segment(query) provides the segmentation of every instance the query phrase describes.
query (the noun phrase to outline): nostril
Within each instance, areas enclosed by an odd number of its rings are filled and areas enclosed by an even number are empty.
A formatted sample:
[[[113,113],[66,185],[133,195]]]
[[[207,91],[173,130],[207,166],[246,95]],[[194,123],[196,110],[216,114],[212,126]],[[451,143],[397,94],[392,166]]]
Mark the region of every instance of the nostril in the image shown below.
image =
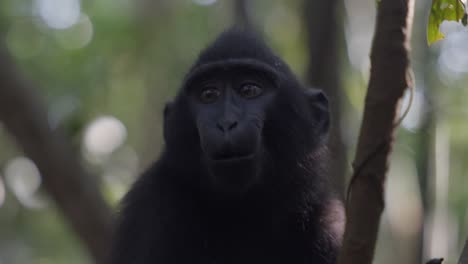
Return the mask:
[[[238,122],[236,121],[226,121],[224,120],[217,123],[216,126],[219,130],[223,132],[227,132],[233,130],[236,126],[237,128]]]
[[[216,126],[220,131],[224,132],[225,131],[223,125],[222,125],[219,123],[217,123]]]
[[[231,130],[235,128],[238,124],[238,122],[236,121],[234,121],[229,125],[228,130]]]

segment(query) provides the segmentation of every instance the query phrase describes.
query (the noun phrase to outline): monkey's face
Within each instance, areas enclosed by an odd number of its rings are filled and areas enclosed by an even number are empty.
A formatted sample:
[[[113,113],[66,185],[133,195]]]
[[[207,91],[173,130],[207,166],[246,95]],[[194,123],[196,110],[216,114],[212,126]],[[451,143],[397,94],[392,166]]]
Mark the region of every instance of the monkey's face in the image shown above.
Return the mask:
[[[275,88],[273,82],[259,72],[244,70],[234,71],[212,71],[197,78],[188,86],[187,93],[199,137],[200,146],[203,154],[202,160],[209,172],[211,181],[216,191],[237,194],[244,193],[259,180],[264,149],[262,143],[262,135],[267,109],[272,103],[275,92]]]
[[[212,62],[198,67],[187,77],[185,85],[174,104],[168,104],[165,111],[164,133],[167,145],[166,150],[175,152],[173,159],[182,166],[199,162],[204,172],[202,182],[208,181],[213,191],[229,195],[239,196],[250,190],[254,185],[274,181],[270,175],[277,161],[285,167],[293,168],[319,144],[328,130],[328,114],[327,99],[320,91],[312,89],[303,90],[292,78],[289,82],[282,81],[279,75],[269,67],[250,60]]]

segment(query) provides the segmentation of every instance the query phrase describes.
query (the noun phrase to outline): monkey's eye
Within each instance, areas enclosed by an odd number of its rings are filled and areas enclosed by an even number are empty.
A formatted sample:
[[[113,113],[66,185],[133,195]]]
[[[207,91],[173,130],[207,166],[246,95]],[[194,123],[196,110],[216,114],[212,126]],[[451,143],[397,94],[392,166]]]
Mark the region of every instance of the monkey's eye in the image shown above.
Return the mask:
[[[201,102],[204,103],[212,103],[216,101],[220,96],[221,93],[220,92],[217,88],[213,87],[205,87],[201,92],[199,96]]]
[[[247,84],[243,84],[238,91],[238,92],[242,97],[247,98],[254,98],[262,94],[263,90],[261,87],[253,83],[245,83]]]

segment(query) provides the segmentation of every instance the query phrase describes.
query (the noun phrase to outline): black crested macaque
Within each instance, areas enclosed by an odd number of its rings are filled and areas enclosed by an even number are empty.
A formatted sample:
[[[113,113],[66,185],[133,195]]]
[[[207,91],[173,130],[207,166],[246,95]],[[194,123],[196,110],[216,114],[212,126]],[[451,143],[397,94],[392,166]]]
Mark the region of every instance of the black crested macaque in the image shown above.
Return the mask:
[[[328,264],[335,262],[342,238],[344,219],[343,206],[331,189],[324,165],[328,160],[326,146],[329,123],[328,101],[325,95],[319,90],[303,88],[286,64],[272,52],[255,33],[232,29],[221,34],[199,57],[187,75],[177,96],[164,110],[164,130],[165,148],[159,160],[140,177],[123,200],[122,209],[110,260],[111,264]]]

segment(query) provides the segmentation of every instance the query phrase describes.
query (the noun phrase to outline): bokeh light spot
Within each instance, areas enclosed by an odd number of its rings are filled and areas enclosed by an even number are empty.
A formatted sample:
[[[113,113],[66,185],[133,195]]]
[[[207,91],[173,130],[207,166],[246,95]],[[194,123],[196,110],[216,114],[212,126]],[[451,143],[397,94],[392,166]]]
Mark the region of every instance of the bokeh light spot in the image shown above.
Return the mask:
[[[43,208],[43,201],[36,199],[35,195],[39,188],[41,184],[41,177],[39,171],[34,162],[29,159],[25,157],[20,156],[11,160],[6,164],[5,173],[5,178],[7,186],[11,189],[21,204],[29,208]]]
[[[126,128],[122,122],[116,118],[112,116],[102,116],[92,121],[89,125],[85,131],[84,140],[84,146],[86,151],[93,156],[101,157],[109,155],[113,152],[119,147],[123,144],[127,136],[127,132]]]
[[[49,27],[57,29],[64,29],[68,28],[72,26],[78,22],[80,17],[80,0],[36,0],[36,9],[38,13],[41,18]]]
[[[82,14],[78,22],[72,26],[66,29],[60,30],[55,32],[55,36],[57,41],[62,48],[67,49],[78,49],[84,47],[91,42],[93,35],[93,24],[89,18],[86,14]]]
[[[445,80],[456,80],[460,78],[465,74],[468,73],[468,53],[466,48],[466,44],[468,41],[468,29],[457,23],[453,22],[444,22],[441,26],[441,31],[447,36],[441,43],[441,48],[438,60],[438,69],[442,79]]]
[[[14,21],[8,30],[5,40],[9,51],[16,57],[20,59],[27,59],[35,56],[39,54],[43,49],[45,45],[45,39],[44,35],[40,32],[32,20],[25,19],[23,20],[18,20]]]
[[[413,92],[414,92],[413,96],[412,101],[410,101],[411,95],[410,96],[411,91],[407,90],[405,93],[402,104],[401,103],[402,108],[401,115],[410,103],[410,108],[407,116],[403,119],[402,123],[403,127],[410,131],[414,131],[418,129],[422,124],[425,112],[425,107],[426,101],[422,88],[415,88]]]
[[[206,5],[211,5],[217,2],[217,0],[193,0],[193,2],[199,5],[203,5],[208,6]]]

